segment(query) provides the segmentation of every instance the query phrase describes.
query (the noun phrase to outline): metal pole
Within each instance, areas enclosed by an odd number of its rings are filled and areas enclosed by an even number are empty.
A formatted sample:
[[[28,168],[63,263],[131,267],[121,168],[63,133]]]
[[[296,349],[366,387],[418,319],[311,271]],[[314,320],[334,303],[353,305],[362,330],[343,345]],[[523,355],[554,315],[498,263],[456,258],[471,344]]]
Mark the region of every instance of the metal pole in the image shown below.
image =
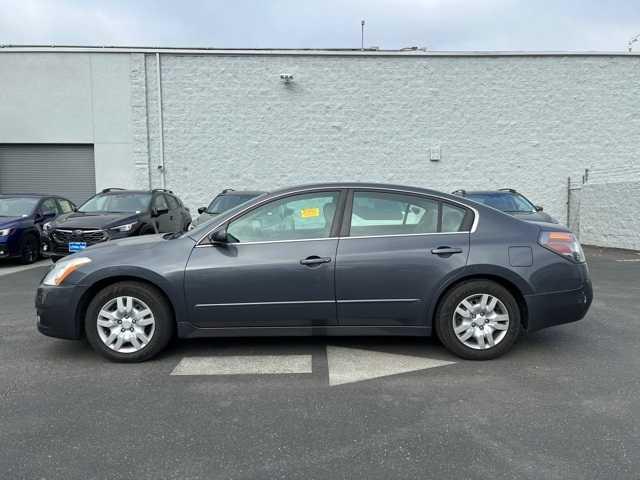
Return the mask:
[[[571,228],[570,221],[570,206],[571,186],[571,181],[570,177],[567,177],[567,200],[566,204],[567,206],[567,210],[566,217],[567,215],[567,220],[566,224],[568,228]]]
[[[364,31],[365,21],[363,20],[361,20],[361,50],[364,50]]]
[[[160,144],[160,164],[158,168],[161,172],[161,180],[162,188],[166,188],[165,161],[164,149],[163,116],[162,88],[161,75],[160,53],[156,52],[156,66],[157,88],[158,110],[159,146]]]

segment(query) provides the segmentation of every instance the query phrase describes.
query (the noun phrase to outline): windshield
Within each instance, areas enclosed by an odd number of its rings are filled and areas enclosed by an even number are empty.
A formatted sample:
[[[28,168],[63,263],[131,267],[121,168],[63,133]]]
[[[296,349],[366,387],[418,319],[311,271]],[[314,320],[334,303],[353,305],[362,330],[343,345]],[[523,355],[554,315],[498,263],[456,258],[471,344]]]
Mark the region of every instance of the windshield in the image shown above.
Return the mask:
[[[466,198],[489,206],[507,213],[534,213],[536,210],[533,204],[520,194],[508,192],[491,192],[489,193],[477,193],[467,194]]]
[[[233,195],[219,195],[211,202],[206,211],[207,213],[212,214],[218,214],[222,213],[243,203],[259,195],[255,194],[251,194],[243,195],[235,194]]]
[[[90,199],[77,210],[80,212],[102,212],[125,213],[139,213],[148,209],[151,198],[151,193],[136,193],[128,192],[126,193],[109,193],[96,195]]]
[[[19,217],[28,216],[32,214],[39,201],[39,198],[31,197],[12,197],[8,198],[0,198],[0,216],[5,217]]]

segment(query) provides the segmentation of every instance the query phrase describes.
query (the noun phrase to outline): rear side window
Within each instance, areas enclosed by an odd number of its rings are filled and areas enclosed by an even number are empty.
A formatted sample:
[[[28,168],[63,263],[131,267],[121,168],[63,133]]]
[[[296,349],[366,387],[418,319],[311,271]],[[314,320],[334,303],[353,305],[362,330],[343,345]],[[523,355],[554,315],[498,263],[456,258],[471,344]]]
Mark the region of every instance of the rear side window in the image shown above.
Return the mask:
[[[465,209],[453,206],[444,202],[442,205],[442,219],[441,232],[457,232],[463,230],[463,226],[467,212]]]
[[[418,195],[379,192],[355,191],[353,197],[350,230],[349,235],[353,237],[364,236],[421,234],[457,232],[468,230],[473,219],[472,213],[467,209],[434,199],[425,198]]]
[[[393,235],[428,233],[434,233],[438,231],[438,201],[412,195],[355,191],[353,197],[350,236]]]

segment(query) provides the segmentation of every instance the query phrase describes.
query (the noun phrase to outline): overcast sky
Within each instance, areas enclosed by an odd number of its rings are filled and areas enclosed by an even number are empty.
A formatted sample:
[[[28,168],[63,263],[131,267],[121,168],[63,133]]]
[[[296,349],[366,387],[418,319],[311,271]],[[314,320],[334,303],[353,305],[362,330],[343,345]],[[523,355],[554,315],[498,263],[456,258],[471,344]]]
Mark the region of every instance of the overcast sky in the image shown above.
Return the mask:
[[[358,48],[360,44],[360,19],[366,19],[365,45],[391,49],[412,46],[426,47],[433,50],[624,50],[630,38],[640,32],[640,0],[305,0],[156,0],[109,1],[93,0],[0,0],[0,44],[51,44],[258,48],[276,47],[285,48]],[[640,41],[635,50],[640,51]]]

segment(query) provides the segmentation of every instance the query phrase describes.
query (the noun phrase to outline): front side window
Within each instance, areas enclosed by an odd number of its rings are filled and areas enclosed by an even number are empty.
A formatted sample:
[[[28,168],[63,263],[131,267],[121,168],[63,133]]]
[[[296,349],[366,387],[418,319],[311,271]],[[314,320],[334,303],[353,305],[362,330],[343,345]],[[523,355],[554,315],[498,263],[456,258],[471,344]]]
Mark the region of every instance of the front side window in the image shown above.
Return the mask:
[[[338,192],[318,192],[307,194],[290,196],[282,199],[272,201],[253,210],[228,225],[227,232],[233,241],[241,243],[252,242],[278,241],[326,238],[330,236],[338,198]]]
[[[350,236],[393,235],[412,234],[421,233],[434,233],[438,231],[438,202],[418,196],[392,193],[368,192],[362,192],[356,191],[353,197]]]
[[[62,213],[68,213],[72,212],[74,207],[73,206],[68,200],[64,199],[58,199],[58,204]]]
[[[44,215],[50,215],[52,214],[57,215],[58,211],[56,202],[54,199],[50,198],[51,199],[46,199],[42,204],[40,208],[41,213]]]
[[[178,209],[179,207],[177,200],[172,196],[170,195],[165,195],[169,208],[172,210]]]
[[[151,198],[151,193],[137,193],[129,192],[127,193],[108,193],[96,195],[83,204],[78,210],[81,212],[106,212],[129,213],[140,213],[148,209]]]
[[[33,197],[0,197],[0,217],[25,217],[31,215],[39,202],[39,198]]]

